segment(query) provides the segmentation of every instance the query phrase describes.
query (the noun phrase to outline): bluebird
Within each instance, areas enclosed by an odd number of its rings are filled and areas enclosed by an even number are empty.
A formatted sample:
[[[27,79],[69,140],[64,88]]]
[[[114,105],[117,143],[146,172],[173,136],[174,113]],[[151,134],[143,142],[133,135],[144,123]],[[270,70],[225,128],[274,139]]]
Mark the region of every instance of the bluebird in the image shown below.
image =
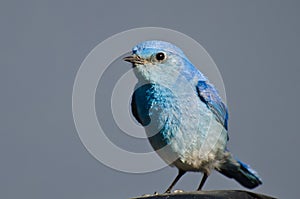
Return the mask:
[[[131,111],[136,120],[144,127],[150,143],[153,148],[164,161],[171,166],[175,166],[178,170],[178,174],[166,191],[170,192],[179,179],[188,171],[201,172],[204,174],[197,190],[201,190],[211,172],[215,170],[226,176],[235,180],[245,187],[250,188],[254,188],[263,183],[257,173],[246,164],[234,158],[227,148],[228,136],[228,111],[226,107],[213,84],[190,62],[181,49],[170,43],[162,41],[145,41],[135,46],[132,50],[132,55],[124,58],[124,60],[132,63],[133,69],[138,81],[132,96],[131,105]]]

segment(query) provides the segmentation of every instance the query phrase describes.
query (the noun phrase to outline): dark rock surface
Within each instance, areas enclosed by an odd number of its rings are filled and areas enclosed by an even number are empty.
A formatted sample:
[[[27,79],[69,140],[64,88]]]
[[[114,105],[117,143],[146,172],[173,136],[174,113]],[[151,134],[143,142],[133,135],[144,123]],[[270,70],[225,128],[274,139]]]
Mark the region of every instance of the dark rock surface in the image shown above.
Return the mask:
[[[148,195],[143,196],[132,199],[275,199],[274,197],[262,195],[262,194],[255,193],[241,190],[217,190],[215,191],[207,191],[187,192],[183,192],[166,194]]]

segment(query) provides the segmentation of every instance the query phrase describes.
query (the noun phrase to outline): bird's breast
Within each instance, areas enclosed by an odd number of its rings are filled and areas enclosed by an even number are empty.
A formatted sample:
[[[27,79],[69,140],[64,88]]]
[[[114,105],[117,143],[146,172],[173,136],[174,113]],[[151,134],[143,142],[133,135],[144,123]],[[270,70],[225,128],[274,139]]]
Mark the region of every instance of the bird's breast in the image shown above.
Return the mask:
[[[223,128],[215,119],[212,112],[207,107],[197,96],[196,91],[187,89],[183,92],[177,92],[178,90],[167,88],[160,85],[154,85],[152,88],[146,91],[146,95],[148,106],[148,112],[151,122],[145,128],[150,142],[153,148],[157,151],[167,146],[164,151],[160,151],[159,155],[168,163],[174,162],[174,157],[178,157],[185,166],[185,162],[188,168],[196,168],[201,167],[203,160],[208,161],[209,158],[213,158],[215,152],[210,153],[214,147],[219,148],[223,148],[225,138],[219,138],[223,136]]]
[[[201,140],[205,139],[208,128],[208,124],[211,119],[212,114],[207,108],[205,104],[200,101],[195,90],[187,90],[187,89],[183,92],[179,92],[176,90],[168,88],[158,85],[156,85],[154,89],[147,94],[149,103],[150,103],[149,110],[149,116],[151,120],[150,124],[146,128],[147,133],[152,135],[157,133],[161,134],[162,137],[167,144],[171,143],[178,145],[179,148],[186,147],[187,142],[191,142],[188,144],[200,145]]]

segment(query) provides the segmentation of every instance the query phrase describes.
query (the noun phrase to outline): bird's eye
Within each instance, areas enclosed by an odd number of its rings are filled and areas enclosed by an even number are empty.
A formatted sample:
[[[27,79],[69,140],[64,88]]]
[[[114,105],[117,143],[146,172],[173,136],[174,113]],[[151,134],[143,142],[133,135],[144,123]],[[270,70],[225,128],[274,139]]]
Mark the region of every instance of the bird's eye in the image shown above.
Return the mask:
[[[166,56],[165,55],[163,52],[160,52],[156,54],[156,58],[159,62],[160,61],[164,60]]]

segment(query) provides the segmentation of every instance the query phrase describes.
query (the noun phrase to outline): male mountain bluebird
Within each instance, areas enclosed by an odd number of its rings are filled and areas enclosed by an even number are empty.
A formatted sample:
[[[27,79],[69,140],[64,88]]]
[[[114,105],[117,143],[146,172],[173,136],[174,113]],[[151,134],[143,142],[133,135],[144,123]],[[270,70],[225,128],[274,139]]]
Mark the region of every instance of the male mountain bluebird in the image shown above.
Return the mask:
[[[203,173],[203,177],[197,190],[201,190],[207,178],[213,169],[218,171],[228,177],[233,178],[242,185],[248,188],[254,188],[262,183],[258,175],[249,166],[234,158],[226,147],[228,139],[228,114],[226,105],[223,103],[216,89],[200,71],[196,69],[193,65],[179,48],[170,43],[162,41],[146,41],[139,44],[132,49],[132,55],[124,58],[124,60],[132,63],[135,74],[139,79],[132,97],[131,107],[133,115],[140,124],[144,126],[150,143],[154,149],[164,161],[170,165],[178,168],[178,175],[165,192],[170,192],[179,179],[188,171],[197,171]]]

